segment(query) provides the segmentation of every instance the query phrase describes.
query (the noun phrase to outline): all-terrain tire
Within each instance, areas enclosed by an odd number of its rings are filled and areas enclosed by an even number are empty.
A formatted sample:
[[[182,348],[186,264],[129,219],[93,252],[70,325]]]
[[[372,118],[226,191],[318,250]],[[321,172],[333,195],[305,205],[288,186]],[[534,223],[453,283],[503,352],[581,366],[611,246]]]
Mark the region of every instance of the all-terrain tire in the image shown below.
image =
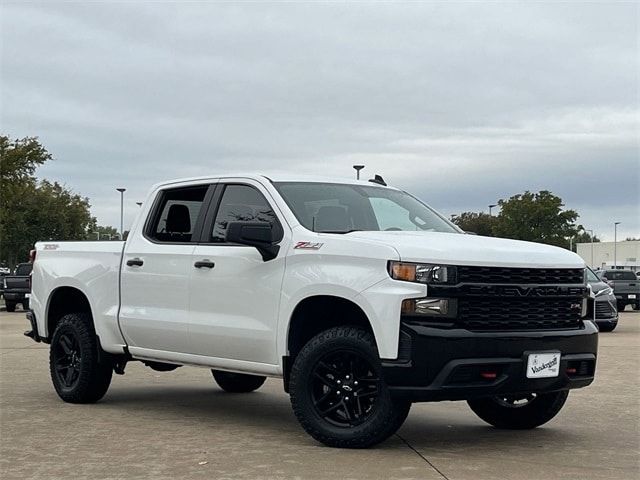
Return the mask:
[[[51,340],[50,357],[50,373],[54,387],[59,397],[66,402],[73,403],[93,403],[98,401],[106,394],[112,378],[113,364],[107,360],[100,362],[99,346],[90,315],[84,313],[66,314],[61,318],[56,327]]]
[[[217,370],[211,370],[213,376],[217,384],[225,391],[231,393],[247,393],[255,391],[263,385],[267,377],[245,374],[228,372]]]
[[[483,420],[497,428],[518,430],[535,428],[546,423],[556,416],[565,404],[569,391],[565,390],[551,393],[539,394],[530,402],[521,406],[508,406],[495,397],[484,398],[468,400],[468,404],[474,413]]]
[[[6,311],[9,312],[15,312],[16,308],[16,303],[12,302],[5,301]]]
[[[410,401],[393,399],[383,378],[381,365],[374,338],[371,333],[358,327],[343,326],[329,329],[312,338],[303,348],[296,357],[291,371],[289,388],[293,410],[299,422],[306,432],[318,441],[330,447],[347,448],[367,448],[382,442],[395,433],[405,421],[411,406]],[[325,416],[318,406],[319,400],[315,396],[318,386],[328,381],[332,386],[321,387],[329,389],[327,395],[342,394],[333,383],[342,378],[346,380],[347,376],[343,377],[336,364],[327,368],[336,370],[318,383],[318,365],[326,365],[325,361],[340,355],[349,355],[361,360],[366,367],[369,376],[352,375],[352,379],[361,378],[361,385],[367,383],[372,400],[365,404],[364,414],[362,407],[362,398],[368,393],[364,392],[358,400],[358,409],[349,404],[351,411],[360,413],[360,418],[352,425],[346,425]],[[334,403],[329,403],[329,410],[337,405],[346,405],[344,397],[335,396]],[[350,422],[354,417],[345,415],[345,422]],[[349,393],[355,391],[351,382]],[[355,398],[347,398],[347,402],[353,402]],[[365,372],[361,366],[359,372]],[[340,384],[344,388],[345,382]]]

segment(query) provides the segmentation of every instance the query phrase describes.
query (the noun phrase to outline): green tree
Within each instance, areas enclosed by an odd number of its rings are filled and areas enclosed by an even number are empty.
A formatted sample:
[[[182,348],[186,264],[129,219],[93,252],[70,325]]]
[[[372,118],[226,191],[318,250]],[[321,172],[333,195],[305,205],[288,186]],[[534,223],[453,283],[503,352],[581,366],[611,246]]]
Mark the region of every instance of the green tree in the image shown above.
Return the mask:
[[[462,229],[467,232],[472,232],[484,236],[494,236],[493,232],[493,228],[496,222],[496,217],[487,214],[482,212],[464,212],[460,214],[452,217],[452,221]]]
[[[45,180],[38,181],[35,176],[35,169],[53,157],[34,137],[12,140],[3,134],[0,138],[0,260],[12,267],[18,262],[27,260],[29,251],[38,240],[85,240],[89,231],[95,227],[96,219],[90,215],[90,205],[88,199],[74,193],[58,183]]]
[[[493,229],[495,235],[501,237],[543,243],[567,248],[569,244],[569,238],[576,237],[583,228],[575,223],[579,215],[575,210],[563,210],[564,205],[561,198],[548,191],[541,191],[537,193],[527,191],[522,194],[515,195],[506,200],[498,201],[501,210]]]

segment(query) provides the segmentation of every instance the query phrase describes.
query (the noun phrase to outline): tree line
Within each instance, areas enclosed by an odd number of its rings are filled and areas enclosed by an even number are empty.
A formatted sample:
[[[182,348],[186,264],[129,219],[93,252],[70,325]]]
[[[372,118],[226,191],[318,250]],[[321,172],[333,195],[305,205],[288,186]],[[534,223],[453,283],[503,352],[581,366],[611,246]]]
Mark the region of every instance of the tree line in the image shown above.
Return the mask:
[[[565,209],[561,198],[548,191],[544,190],[536,193],[528,191],[497,201],[501,211],[495,216],[482,212],[466,212],[452,216],[452,221],[463,230],[485,236],[498,237],[542,243],[576,250],[575,244],[590,242],[592,238],[582,225],[576,223],[579,216],[575,210]],[[593,242],[600,241],[594,234]]]

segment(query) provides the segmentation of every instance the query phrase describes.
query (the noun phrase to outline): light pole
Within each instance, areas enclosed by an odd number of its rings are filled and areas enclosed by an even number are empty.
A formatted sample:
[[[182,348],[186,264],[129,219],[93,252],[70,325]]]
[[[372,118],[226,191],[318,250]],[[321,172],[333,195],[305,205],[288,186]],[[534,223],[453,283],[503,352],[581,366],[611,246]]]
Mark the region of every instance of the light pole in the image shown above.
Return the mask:
[[[353,165],[353,167],[356,171],[356,177],[358,181],[360,178],[360,171],[366,167],[363,165]]]
[[[116,190],[121,193],[120,194],[121,198],[120,219],[120,228],[121,240],[123,237],[123,221],[124,203],[123,199],[126,188],[117,188]]]
[[[593,269],[594,265],[594,242],[593,237],[594,239],[594,234],[593,229],[590,229],[585,231],[590,232],[591,254],[591,266]]]
[[[498,205],[496,204],[492,204],[488,206],[489,208],[489,215],[492,216],[492,208],[496,207]]]
[[[614,270],[617,269],[617,226],[622,222],[614,222]]]

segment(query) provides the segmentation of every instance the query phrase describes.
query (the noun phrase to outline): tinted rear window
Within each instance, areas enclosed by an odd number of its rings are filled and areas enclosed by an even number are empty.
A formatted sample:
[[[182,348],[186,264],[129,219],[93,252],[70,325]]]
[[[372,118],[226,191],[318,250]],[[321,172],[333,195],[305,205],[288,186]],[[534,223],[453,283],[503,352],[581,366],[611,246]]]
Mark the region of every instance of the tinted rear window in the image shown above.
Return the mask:
[[[20,276],[27,276],[31,273],[32,269],[32,264],[28,263],[29,264],[22,264],[17,266],[15,275]]]
[[[609,280],[637,280],[636,275],[631,271],[607,271],[602,275]]]

